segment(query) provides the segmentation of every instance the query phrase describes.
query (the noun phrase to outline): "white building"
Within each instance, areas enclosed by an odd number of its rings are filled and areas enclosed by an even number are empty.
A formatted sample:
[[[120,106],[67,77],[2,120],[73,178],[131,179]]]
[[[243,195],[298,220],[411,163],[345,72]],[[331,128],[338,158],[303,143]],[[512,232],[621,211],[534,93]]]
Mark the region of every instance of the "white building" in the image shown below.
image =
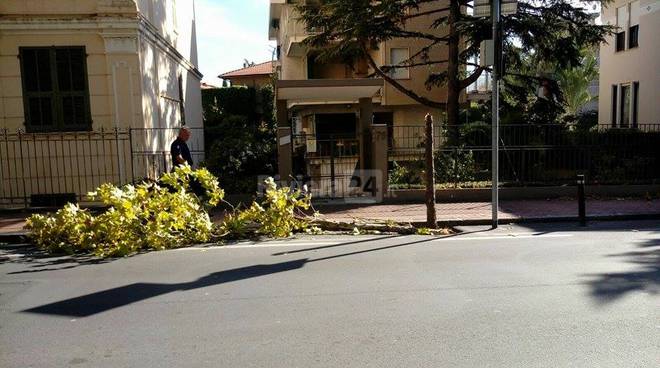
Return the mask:
[[[603,24],[617,25],[617,33],[607,39],[607,43],[602,44],[600,50],[599,124],[612,127],[634,127],[644,124],[660,123],[660,96],[658,92],[660,87],[660,0],[616,0],[602,8],[601,15]]]

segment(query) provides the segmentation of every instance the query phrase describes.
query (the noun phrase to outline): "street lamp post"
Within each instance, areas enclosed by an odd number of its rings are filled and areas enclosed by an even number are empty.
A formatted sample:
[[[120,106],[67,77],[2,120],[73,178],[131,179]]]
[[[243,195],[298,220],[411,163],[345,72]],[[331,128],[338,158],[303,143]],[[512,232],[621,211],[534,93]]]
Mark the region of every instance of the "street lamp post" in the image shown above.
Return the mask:
[[[491,9],[492,15],[492,26],[493,48],[494,58],[493,56],[492,79],[492,125],[491,129],[492,133],[492,202],[492,226],[495,230],[498,226],[499,187],[499,92],[499,86],[501,59],[501,41],[499,29],[500,19],[500,0],[493,0]]]
[[[474,0],[473,7],[473,16],[480,17],[492,16],[492,40],[484,41],[481,47],[480,64],[483,66],[492,65],[492,90],[491,94],[492,110],[492,203],[492,224],[493,228],[498,228],[499,182],[499,107],[500,97],[499,82],[503,74],[502,63],[503,58],[502,39],[500,21],[502,14],[508,15],[517,13],[517,0]],[[493,52],[488,52],[491,48]]]

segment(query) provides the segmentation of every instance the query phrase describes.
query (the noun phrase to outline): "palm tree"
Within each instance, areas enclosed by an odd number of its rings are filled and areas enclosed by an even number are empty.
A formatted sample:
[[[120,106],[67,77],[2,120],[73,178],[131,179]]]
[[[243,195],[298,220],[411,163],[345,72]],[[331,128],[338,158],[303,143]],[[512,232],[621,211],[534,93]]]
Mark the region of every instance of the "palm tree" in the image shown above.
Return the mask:
[[[589,91],[589,87],[592,82],[598,78],[599,74],[595,51],[591,50],[584,50],[581,64],[577,66],[569,68],[561,69],[557,71],[557,77],[563,96],[566,106],[566,114],[576,116],[582,107],[594,99],[597,96],[592,96]]]

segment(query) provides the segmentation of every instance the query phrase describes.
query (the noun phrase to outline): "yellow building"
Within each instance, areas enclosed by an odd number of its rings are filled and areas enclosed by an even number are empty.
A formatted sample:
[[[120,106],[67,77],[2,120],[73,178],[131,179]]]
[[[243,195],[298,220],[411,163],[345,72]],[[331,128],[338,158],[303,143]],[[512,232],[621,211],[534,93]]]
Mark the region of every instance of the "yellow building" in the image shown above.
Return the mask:
[[[167,153],[179,127],[185,125],[193,128],[192,149],[201,154],[195,159],[200,160],[203,149],[202,114],[200,84],[202,76],[197,67],[194,0],[1,0],[0,5],[0,162],[0,203],[35,202],[53,195],[83,199],[86,193],[102,182],[124,183],[164,171],[171,165]]]
[[[292,174],[298,176],[301,172],[313,178],[345,178],[340,184],[344,192],[357,169],[374,169],[376,164],[370,159],[372,148],[371,138],[367,138],[373,127],[385,127],[390,160],[396,159],[397,149],[419,144],[419,151],[422,151],[424,117],[430,112],[438,124],[441,120],[441,110],[423,106],[379,78],[369,77],[375,73],[365,59],[348,66],[341,60],[319,63],[312,52],[303,42],[310,36],[296,9],[296,4],[305,0],[270,0],[269,38],[277,42],[276,87],[279,135],[279,159],[280,177],[285,178]],[[425,83],[430,73],[441,71],[442,66],[428,66],[424,68],[396,69],[390,73],[401,85],[419,95],[434,101],[447,101],[447,88],[426,89]],[[423,40],[394,39],[381,43],[371,54],[377,65],[396,65],[410,58],[429,44]],[[428,33],[437,15],[430,13],[410,20],[405,27],[409,30]],[[433,47],[429,53],[430,60],[447,60],[447,48]],[[419,11],[424,12],[438,6],[442,6],[442,2],[421,6]],[[432,31],[442,36],[447,33],[446,27],[438,27]],[[328,156],[341,156],[338,160],[333,157],[331,163]],[[305,161],[301,160],[297,155],[305,155]]]

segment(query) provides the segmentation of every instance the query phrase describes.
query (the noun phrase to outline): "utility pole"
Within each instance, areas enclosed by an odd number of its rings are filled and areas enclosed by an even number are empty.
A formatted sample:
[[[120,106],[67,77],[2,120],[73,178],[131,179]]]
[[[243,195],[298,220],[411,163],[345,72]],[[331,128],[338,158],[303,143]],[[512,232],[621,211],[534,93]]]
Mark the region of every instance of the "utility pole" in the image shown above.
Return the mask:
[[[499,87],[500,71],[502,56],[500,29],[500,20],[501,12],[500,5],[500,0],[492,0],[492,4],[491,8],[492,16],[493,50],[494,55],[493,59],[492,76],[492,170],[492,226],[494,229],[498,227],[499,186],[499,91]]]

